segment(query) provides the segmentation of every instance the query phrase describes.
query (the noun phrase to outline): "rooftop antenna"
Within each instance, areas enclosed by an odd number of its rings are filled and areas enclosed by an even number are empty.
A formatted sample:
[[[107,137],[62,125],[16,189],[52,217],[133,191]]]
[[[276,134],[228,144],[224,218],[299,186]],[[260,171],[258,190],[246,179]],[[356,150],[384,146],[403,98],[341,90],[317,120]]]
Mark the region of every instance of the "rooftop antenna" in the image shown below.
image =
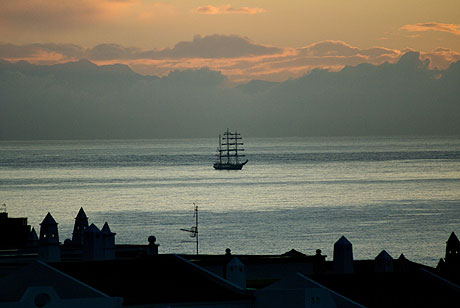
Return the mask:
[[[194,208],[194,213],[193,217],[195,217],[195,226],[193,226],[189,229],[181,229],[179,230],[191,233],[190,236],[190,237],[195,238],[196,246],[196,253],[198,256],[199,252],[199,245],[198,226],[198,206],[194,203],[193,202]]]

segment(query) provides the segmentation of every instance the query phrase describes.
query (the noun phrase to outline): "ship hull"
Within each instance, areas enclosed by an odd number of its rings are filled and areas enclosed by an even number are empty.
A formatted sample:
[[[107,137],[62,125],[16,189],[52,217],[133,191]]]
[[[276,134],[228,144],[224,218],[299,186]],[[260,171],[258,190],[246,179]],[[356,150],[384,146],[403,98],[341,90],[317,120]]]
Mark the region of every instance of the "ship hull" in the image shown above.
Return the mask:
[[[238,164],[230,163],[218,163],[218,162],[213,165],[214,169],[219,170],[241,170],[243,166],[247,163],[247,161],[243,163],[236,163]]]

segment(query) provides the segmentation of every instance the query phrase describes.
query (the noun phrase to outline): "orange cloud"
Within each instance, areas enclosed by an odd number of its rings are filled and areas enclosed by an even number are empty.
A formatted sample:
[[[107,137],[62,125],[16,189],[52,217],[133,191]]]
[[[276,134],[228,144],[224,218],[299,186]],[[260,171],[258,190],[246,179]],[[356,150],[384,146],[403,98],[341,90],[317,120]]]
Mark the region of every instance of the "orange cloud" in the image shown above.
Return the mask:
[[[379,47],[375,47],[367,49],[360,49],[339,41],[323,41],[301,48],[280,48],[260,46],[269,49],[262,49],[257,53],[245,51],[237,41],[226,46],[226,57],[219,57],[203,52],[201,58],[197,52],[199,50],[205,51],[209,45],[202,45],[200,40],[195,40],[187,43],[192,45],[186,49],[194,52],[178,52],[181,48],[174,52],[168,52],[169,57],[146,58],[123,62],[141,74],[153,74],[163,76],[174,70],[197,69],[205,67],[219,71],[235,82],[246,82],[250,80],[257,79],[272,81],[281,81],[291,78],[298,78],[317,68],[337,71],[348,65],[357,65],[361,63],[381,64],[385,62],[396,62],[402,54],[400,51]],[[225,40],[235,39],[236,38],[223,36],[213,43],[226,45]],[[239,52],[235,53],[231,50],[232,46]],[[108,62],[98,62],[98,64],[111,64]],[[166,54],[159,50],[159,53]]]
[[[438,48],[431,52],[421,52],[421,60],[430,59],[430,68],[437,69],[447,69],[451,64],[455,62],[460,61],[460,53],[455,51],[448,48]]]
[[[425,23],[421,23],[405,25],[399,29],[404,30],[411,32],[437,31],[450,33],[456,35],[460,35],[460,24],[450,24],[434,22],[429,22]]]
[[[0,58],[12,61],[24,60],[36,64],[52,64],[66,62],[80,59],[84,57],[85,49],[77,45],[71,44],[31,44],[19,46],[20,45],[6,44],[0,44]]]
[[[132,1],[89,0],[74,0],[58,1],[36,0],[16,0],[14,1],[2,1],[0,8],[0,23],[12,27],[33,30],[61,31],[63,28],[82,27],[91,26],[100,21],[106,21],[119,16],[122,13],[128,8],[133,5]]]
[[[370,63],[376,64],[380,64],[382,57],[398,59],[401,54],[401,51],[382,47],[374,47],[366,49],[361,49],[350,45],[344,42],[340,41],[327,40],[325,41],[317,42],[305,47],[298,49],[304,56],[315,57],[330,58],[359,57]]]
[[[0,8],[0,26],[4,27],[3,32],[9,29],[33,32],[58,32],[72,30],[80,30],[83,28],[91,28],[102,25],[106,26],[123,24],[149,23],[162,17],[173,15],[175,11],[173,6],[169,4],[153,2],[153,3],[136,0],[70,0],[60,1],[38,0],[17,0],[13,1],[2,1]]]
[[[255,79],[260,79],[270,81],[283,81],[290,78],[298,78],[317,68],[337,71],[347,66],[354,66],[363,63],[378,65],[386,62],[395,63],[408,50],[401,50],[378,47],[363,49],[353,46],[341,41],[325,41],[317,42],[301,48],[285,48],[263,45],[235,35],[212,35],[208,36],[195,36],[192,41],[179,42],[172,48],[167,48],[160,50],[148,50],[132,47],[126,47],[116,44],[100,44],[90,48],[85,48],[72,44],[36,44],[22,45],[0,44],[0,58],[10,61],[26,60],[38,64],[48,64],[59,63],[83,59],[88,59],[100,65],[121,63],[128,65],[139,74],[164,76],[175,70],[200,69],[204,67],[221,72],[234,82],[245,82]],[[445,48],[439,48],[431,52],[420,52],[421,60],[429,60],[431,69],[445,69],[452,63],[460,60],[460,52]]]
[[[201,6],[196,8],[192,10],[192,12],[200,14],[211,14],[209,15],[219,14],[220,12],[219,8],[216,7],[211,5],[207,5],[205,6]]]
[[[239,7],[235,8],[230,5],[226,5],[218,7],[210,5],[205,5],[207,6],[200,6],[192,10],[193,13],[202,14],[212,15],[223,14],[247,14],[251,15],[256,14],[263,13],[266,11],[265,10],[261,8]]]

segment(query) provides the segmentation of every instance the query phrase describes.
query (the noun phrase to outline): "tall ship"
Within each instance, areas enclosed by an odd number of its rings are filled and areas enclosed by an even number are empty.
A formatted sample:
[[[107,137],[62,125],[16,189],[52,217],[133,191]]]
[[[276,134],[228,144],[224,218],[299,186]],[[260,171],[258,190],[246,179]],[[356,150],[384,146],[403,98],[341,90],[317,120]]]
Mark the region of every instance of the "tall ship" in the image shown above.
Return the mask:
[[[245,157],[246,156],[239,153],[244,151],[243,146],[241,135],[236,131],[231,133],[227,128],[227,131],[223,133],[223,136],[219,134],[219,143],[216,154],[217,160],[213,165],[216,170],[241,170],[242,168],[248,161],[240,162],[240,158]]]

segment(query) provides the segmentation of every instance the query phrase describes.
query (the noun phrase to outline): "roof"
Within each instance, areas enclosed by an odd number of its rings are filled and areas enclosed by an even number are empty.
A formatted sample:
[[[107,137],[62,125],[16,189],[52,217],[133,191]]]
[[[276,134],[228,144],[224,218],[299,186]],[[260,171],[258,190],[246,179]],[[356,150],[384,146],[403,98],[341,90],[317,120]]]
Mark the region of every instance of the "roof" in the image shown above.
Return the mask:
[[[348,239],[346,239],[346,237],[342,235],[342,236],[334,245],[334,247],[339,246],[350,246],[352,245],[351,242],[348,241]]]
[[[246,272],[246,286],[252,288],[259,288],[264,287],[285,276],[289,273],[301,272],[310,273],[322,266],[324,259],[316,256],[301,256],[297,257],[274,255],[236,255],[182,255],[181,256],[202,267],[220,276],[224,276],[224,269],[226,264],[235,256],[244,264]]]
[[[455,234],[456,233],[452,232],[447,242],[448,245],[456,244],[456,245],[460,244],[460,242],[458,238]]]
[[[253,298],[244,290],[218,276],[213,274],[198,266],[176,255],[155,255],[143,258],[124,260],[92,261],[82,262],[64,262],[54,265],[59,269],[66,273],[111,296],[123,297],[125,305],[136,305],[162,303],[195,302],[249,300]]]
[[[87,220],[88,218],[85,213],[82,207],[81,207],[75,219],[82,219]]]
[[[307,256],[305,254],[298,251],[294,249],[291,249],[291,250],[281,255],[282,256],[299,257],[303,257]]]
[[[287,290],[310,289],[322,289],[327,292],[333,301],[338,307],[361,308],[365,308],[365,307],[351,300],[322,285],[310,278],[300,273],[294,273],[270,285],[261,291],[278,290]]]
[[[381,260],[385,259],[389,260],[393,260],[393,258],[384,250],[383,250],[376,256],[375,260]],[[403,258],[405,258],[404,255]]]
[[[105,222],[101,231],[104,234],[116,234],[112,232],[111,232],[110,228],[107,222]]]
[[[318,287],[316,283],[313,283],[313,281],[302,274],[297,272],[298,273],[293,273],[286,277],[262,289],[265,290],[271,290],[286,289],[295,288],[293,289],[302,288],[316,288]]]
[[[33,226],[32,229],[29,233],[28,238],[29,241],[38,241],[38,237],[36,232]]]
[[[351,274],[335,274],[311,276],[312,279],[332,290],[367,307],[384,308],[390,307],[394,308],[429,307],[452,307],[452,303],[460,301],[460,288],[445,280],[422,268],[418,268],[410,271],[403,272],[377,273],[368,271]]]
[[[196,264],[200,265],[221,265],[225,264],[234,257],[236,257],[242,262],[246,265],[257,264],[279,264],[302,263],[311,263],[316,260],[315,256],[299,255],[294,256],[286,255],[242,255],[238,254],[224,255],[209,255],[202,254],[198,255],[180,255],[184,258]]]
[[[50,286],[54,288],[59,297],[64,299],[77,298],[85,298],[108,297],[107,295],[46,264],[45,262],[37,261],[18,270],[1,279],[0,280],[0,302],[6,302],[19,301],[29,287],[46,286]]]
[[[244,265],[237,257],[233,257],[227,264],[227,266],[242,266],[240,265],[244,266]]]
[[[50,213],[49,211],[40,225],[57,225],[56,221],[54,219]]]
[[[99,233],[101,232],[97,226],[93,223],[85,230],[85,232],[92,233]]]

